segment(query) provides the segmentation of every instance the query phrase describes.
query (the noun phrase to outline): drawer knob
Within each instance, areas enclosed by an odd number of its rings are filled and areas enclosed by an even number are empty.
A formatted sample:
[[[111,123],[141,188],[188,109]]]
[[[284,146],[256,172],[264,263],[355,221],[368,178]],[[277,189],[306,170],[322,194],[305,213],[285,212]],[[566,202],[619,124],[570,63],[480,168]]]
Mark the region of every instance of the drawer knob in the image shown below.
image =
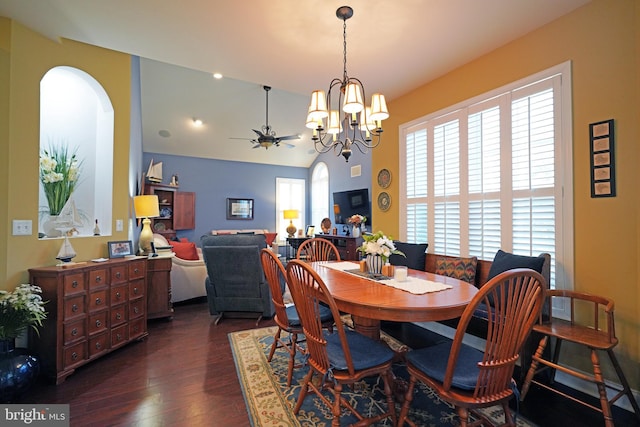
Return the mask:
[[[98,351],[99,350],[103,347],[102,346],[100,342],[96,342],[95,347]]]
[[[99,297],[97,297],[96,300],[96,305],[100,305],[102,303],[102,299]]]
[[[119,278],[117,279],[121,278],[121,272],[117,271],[119,272],[116,272],[116,278]]]
[[[119,299],[121,298],[121,294],[120,292],[116,292],[116,298]]]
[[[97,328],[98,327],[101,327],[102,325],[102,324],[101,320],[96,320],[95,324]]]
[[[73,304],[72,307],[72,312],[76,312],[78,311],[78,307],[77,304]]]
[[[79,287],[78,286],[78,283],[75,279],[72,283],[72,287],[75,288]]]
[[[73,328],[75,329],[72,329],[71,334],[72,336],[76,336],[78,333],[78,332],[77,328]]]
[[[77,352],[73,352],[71,356],[72,360],[74,360],[74,361],[78,359],[78,355]]]
[[[138,307],[134,307],[133,311],[134,311],[135,314],[138,314],[139,313],[139,309]]]
[[[102,277],[100,276],[96,276],[95,282],[96,281],[98,283],[102,281]]]
[[[118,333],[116,336],[117,340],[117,341],[121,341],[122,339],[122,335]]]
[[[138,295],[136,294],[138,294],[138,289],[136,286],[134,289],[134,294]]]
[[[139,273],[139,269],[137,268],[135,268],[134,271],[136,274]]]
[[[122,316],[121,317],[121,313],[116,313],[116,319],[119,320],[120,320]]]

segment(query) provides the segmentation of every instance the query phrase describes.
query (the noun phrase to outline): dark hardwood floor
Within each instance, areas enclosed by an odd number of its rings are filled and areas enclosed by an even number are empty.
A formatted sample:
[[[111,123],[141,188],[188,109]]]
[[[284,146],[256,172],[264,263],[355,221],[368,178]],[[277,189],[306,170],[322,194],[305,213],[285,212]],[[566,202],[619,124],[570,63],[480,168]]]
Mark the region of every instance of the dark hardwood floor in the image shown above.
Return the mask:
[[[79,369],[62,384],[56,386],[42,380],[33,387],[21,403],[70,404],[71,426],[83,427],[88,426],[250,426],[229,343],[227,333],[255,327],[255,319],[223,319],[216,327],[208,313],[206,303],[176,305],[173,320],[157,320],[149,322],[149,337],[144,341],[131,344]],[[600,414],[537,388],[532,388],[525,402],[520,405],[521,414],[541,427],[600,426],[604,424]],[[388,332],[411,343],[418,344],[422,338],[420,329],[390,327]],[[624,426],[639,425],[632,414],[619,408],[614,408],[615,425]],[[259,326],[269,326],[274,324],[272,320],[263,320]]]

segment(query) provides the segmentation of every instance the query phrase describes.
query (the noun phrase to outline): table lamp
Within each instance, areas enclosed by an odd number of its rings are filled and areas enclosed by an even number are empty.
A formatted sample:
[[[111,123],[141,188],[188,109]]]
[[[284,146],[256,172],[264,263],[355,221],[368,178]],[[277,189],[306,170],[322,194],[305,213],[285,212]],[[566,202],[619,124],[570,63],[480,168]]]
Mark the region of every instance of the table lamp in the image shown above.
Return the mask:
[[[134,206],[136,218],[143,218],[143,227],[139,237],[139,251],[140,255],[147,255],[152,252],[151,248],[151,244],[153,237],[153,233],[150,226],[150,218],[159,216],[159,210],[158,195],[141,195],[134,197]]]
[[[284,210],[284,218],[286,219],[290,219],[290,223],[286,230],[287,233],[289,238],[293,238],[297,229],[293,223],[292,219],[297,219],[299,214],[298,210],[292,209],[290,210]]]

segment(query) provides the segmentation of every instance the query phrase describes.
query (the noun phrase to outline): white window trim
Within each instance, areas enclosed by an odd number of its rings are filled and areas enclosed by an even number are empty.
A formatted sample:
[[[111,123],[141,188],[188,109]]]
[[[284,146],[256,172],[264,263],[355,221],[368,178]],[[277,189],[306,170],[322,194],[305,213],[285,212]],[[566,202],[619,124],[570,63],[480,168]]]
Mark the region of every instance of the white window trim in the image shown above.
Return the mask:
[[[556,256],[563,262],[557,262],[555,271],[556,289],[574,289],[574,234],[573,183],[573,143],[571,61],[567,61],[563,63],[483,94],[461,102],[439,111],[419,118],[399,126],[399,167],[400,175],[404,174],[406,159],[406,153],[403,149],[407,135],[413,127],[420,126],[429,121],[433,121],[450,114],[463,108],[471,108],[476,104],[481,103],[506,92],[521,89],[543,79],[560,74],[562,79],[560,92],[561,105],[557,109],[559,118],[556,122],[556,126],[560,126],[560,132],[563,144],[556,144],[556,170],[560,171],[556,176],[556,192],[560,195],[561,204],[557,207],[556,228],[561,234],[557,236],[556,245]],[[400,225],[399,229],[401,238],[406,240],[407,232],[407,225],[405,220],[407,211],[406,190],[406,177],[401,176],[399,182]],[[562,307],[554,307],[554,315],[566,318],[568,312]]]

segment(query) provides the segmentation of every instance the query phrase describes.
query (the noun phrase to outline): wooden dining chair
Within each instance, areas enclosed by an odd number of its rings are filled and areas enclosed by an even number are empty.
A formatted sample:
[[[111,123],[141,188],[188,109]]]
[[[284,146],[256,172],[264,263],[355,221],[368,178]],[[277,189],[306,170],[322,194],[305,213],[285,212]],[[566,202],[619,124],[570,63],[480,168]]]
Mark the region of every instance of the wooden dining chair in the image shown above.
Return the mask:
[[[296,258],[310,262],[321,261],[331,261],[333,260],[340,261],[341,259],[338,249],[331,241],[321,238],[313,238],[305,241],[299,246]]]
[[[343,408],[349,411],[359,420],[358,425],[370,425],[390,417],[393,426],[396,421],[396,414],[391,387],[394,352],[384,343],[367,337],[345,327],[340,320],[340,314],[335,301],[323,281],[310,265],[300,260],[290,260],[286,269],[292,295],[300,316],[306,342],[309,370],[304,378],[299,396],[293,412],[297,415],[309,390],[315,393],[318,397],[331,411],[333,415],[332,426],[336,427],[340,425],[340,416]],[[382,377],[387,408],[386,412],[366,417],[357,411],[355,407],[340,394],[344,385],[354,384],[364,378],[375,375]],[[331,310],[335,324],[334,332],[330,333],[322,329],[322,324],[319,319],[319,313],[324,304]],[[333,396],[333,402],[320,391],[327,388]],[[369,408],[366,415],[371,415]]]
[[[569,321],[550,317],[539,321],[532,329],[543,335],[533,357],[522,388],[521,401],[525,398],[532,383],[582,404],[602,413],[607,427],[614,426],[611,409],[611,405],[621,397],[626,396],[629,400],[638,419],[640,422],[640,409],[631,391],[629,384],[612,349],[619,343],[615,333],[614,318],[614,303],[610,298],[566,290],[547,290],[546,295],[549,299],[549,310],[561,301],[567,302],[570,313]],[[588,403],[569,396],[560,390],[553,387],[556,370],[596,384],[598,390],[601,408],[596,407]],[[562,341],[568,341],[585,347],[589,349],[594,374],[590,375],[582,371],[578,371],[559,362]],[[603,376],[598,352],[606,352],[622,386],[618,387],[606,383]],[[538,381],[534,376],[543,370],[551,370],[547,382]],[[550,358],[544,351],[551,338],[556,343]],[[610,400],[607,395],[607,388],[614,390],[616,393]],[[572,351],[574,358],[576,353]]]
[[[500,404],[505,412],[505,425],[516,426],[507,402],[514,396],[515,383],[512,376],[522,346],[539,316],[544,302],[544,278],[538,273],[529,269],[514,269],[500,274],[485,284],[474,297],[463,313],[452,341],[442,342],[432,346],[407,352],[407,368],[410,375],[409,384],[397,425],[402,426],[406,423],[415,426],[407,417],[415,386],[419,380],[435,391],[441,399],[455,406],[460,426],[493,425],[488,418],[473,410]],[[470,321],[478,305],[483,303],[488,307],[489,325],[484,351],[478,350],[463,343],[463,338]],[[470,423],[470,412],[478,419]]]
[[[265,277],[270,287],[271,295],[275,310],[274,320],[278,328],[274,335],[273,341],[267,361],[271,362],[277,348],[284,348],[289,353],[289,357],[287,377],[287,386],[290,386],[293,374],[296,352],[301,350],[298,345],[298,339],[303,333],[299,316],[294,304],[287,307],[283,299],[283,295],[286,284],[286,272],[281,262],[276,254],[269,249],[265,248],[261,250],[261,261]],[[332,329],[333,325],[333,316],[330,310],[325,306],[320,309],[320,320],[324,328]],[[283,331],[287,333],[287,337],[282,336]]]

